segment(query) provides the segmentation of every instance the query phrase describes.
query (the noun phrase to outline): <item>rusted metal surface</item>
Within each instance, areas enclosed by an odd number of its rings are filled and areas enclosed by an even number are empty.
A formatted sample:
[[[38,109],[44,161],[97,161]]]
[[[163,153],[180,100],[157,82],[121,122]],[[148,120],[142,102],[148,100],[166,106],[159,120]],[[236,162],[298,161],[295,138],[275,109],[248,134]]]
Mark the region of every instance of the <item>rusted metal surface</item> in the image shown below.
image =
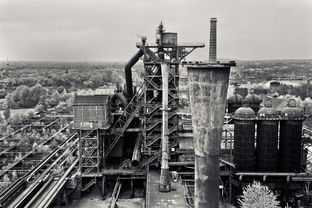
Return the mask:
[[[218,65],[197,65],[187,67],[190,91],[190,100],[192,116],[192,123],[194,139],[195,163],[195,208],[217,208],[219,203],[219,157],[223,123],[229,78],[230,66]]]
[[[168,119],[168,90],[168,86],[169,68],[167,64],[161,64],[162,78],[162,141],[161,139],[162,149],[161,169],[160,180],[159,191],[165,192],[169,192],[171,188],[170,182],[169,167],[168,163],[169,155],[169,140]]]

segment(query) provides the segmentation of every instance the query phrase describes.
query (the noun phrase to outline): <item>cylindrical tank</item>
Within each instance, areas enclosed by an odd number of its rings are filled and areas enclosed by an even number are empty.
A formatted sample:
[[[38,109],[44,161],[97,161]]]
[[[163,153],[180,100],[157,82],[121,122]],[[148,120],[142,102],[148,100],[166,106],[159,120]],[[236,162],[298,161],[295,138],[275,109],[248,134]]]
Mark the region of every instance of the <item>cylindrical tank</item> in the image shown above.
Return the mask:
[[[278,114],[274,107],[273,109],[271,102],[264,107],[259,110],[257,114],[258,118],[257,127],[256,153],[256,170],[260,172],[270,172],[277,171],[278,153]]]
[[[279,151],[280,171],[285,172],[300,172],[301,160],[301,147],[302,141],[301,143],[302,133],[302,123],[304,118],[303,109],[294,106],[295,101],[291,100],[286,108],[282,110],[281,114],[282,118],[280,125],[280,144]]]
[[[172,46],[177,45],[177,33],[167,32],[166,33],[162,33],[162,44],[165,46]]]
[[[228,109],[228,113],[235,113],[235,112],[238,108],[242,106],[242,100],[243,100],[242,96],[234,92],[232,96],[231,96],[227,99]]]
[[[235,166],[237,171],[246,171],[250,172],[255,170],[255,113],[249,106],[248,108],[245,104],[237,110],[234,115],[234,149],[233,154]]]
[[[248,102],[249,103],[249,107],[252,108],[255,112],[256,113],[258,112],[260,108],[260,104],[262,101],[261,97],[255,94],[254,93],[253,89],[250,94],[248,94],[245,98]]]

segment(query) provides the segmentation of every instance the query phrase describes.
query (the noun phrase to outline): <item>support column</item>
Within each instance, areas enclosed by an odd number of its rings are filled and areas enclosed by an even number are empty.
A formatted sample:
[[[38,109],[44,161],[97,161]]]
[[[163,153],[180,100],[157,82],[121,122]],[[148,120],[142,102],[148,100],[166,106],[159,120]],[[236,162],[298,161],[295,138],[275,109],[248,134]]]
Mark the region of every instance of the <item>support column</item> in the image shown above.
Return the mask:
[[[162,65],[161,63],[162,81],[162,132],[162,136],[161,143],[162,147],[161,168],[160,180],[159,191],[163,192],[167,192],[171,191],[170,177],[169,170],[168,160],[169,158],[169,140],[168,119],[168,90],[169,92],[168,86],[169,68],[168,64],[164,63]]]
[[[105,188],[106,182],[105,184],[106,180],[106,176],[104,174],[102,177],[101,191],[102,199],[105,199]]]
[[[192,118],[192,124],[194,141],[195,161],[195,208],[219,208],[219,157],[223,124],[224,120],[225,108],[229,78],[230,66],[218,65],[196,65],[187,67],[188,74],[190,99]]]

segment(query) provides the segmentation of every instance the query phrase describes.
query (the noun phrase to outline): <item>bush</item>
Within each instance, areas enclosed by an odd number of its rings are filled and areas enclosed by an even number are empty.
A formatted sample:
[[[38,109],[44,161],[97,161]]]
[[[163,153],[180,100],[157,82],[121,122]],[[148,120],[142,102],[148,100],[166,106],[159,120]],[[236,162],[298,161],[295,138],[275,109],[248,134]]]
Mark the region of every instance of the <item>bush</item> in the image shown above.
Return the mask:
[[[7,120],[10,118],[10,108],[9,104],[5,104],[4,106],[4,110],[3,115],[6,121]]]
[[[239,202],[241,208],[280,208],[278,200],[277,202],[277,197],[267,186],[263,185],[259,182],[254,181],[253,183],[246,186],[243,190],[243,194],[239,200],[238,199],[238,204]]]

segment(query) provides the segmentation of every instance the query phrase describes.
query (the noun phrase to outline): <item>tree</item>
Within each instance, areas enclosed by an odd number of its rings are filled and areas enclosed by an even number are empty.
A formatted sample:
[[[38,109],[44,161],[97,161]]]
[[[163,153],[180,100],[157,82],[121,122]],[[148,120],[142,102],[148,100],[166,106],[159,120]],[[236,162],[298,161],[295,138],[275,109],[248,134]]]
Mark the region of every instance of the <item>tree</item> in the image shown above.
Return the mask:
[[[10,183],[11,181],[8,175],[9,174],[5,174],[3,177],[3,182],[6,183]]]
[[[49,105],[52,107],[54,107],[58,104],[60,97],[59,93],[57,92],[59,91],[54,91],[50,97],[49,101]]]
[[[7,120],[10,118],[10,106],[6,103],[5,102],[3,115],[6,121]]]
[[[16,103],[19,107],[33,107],[30,94],[30,88],[24,85],[20,85],[22,86],[17,87],[15,91],[12,94],[12,101]]]
[[[279,203],[277,200],[277,196],[266,186],[261,184],[260,182],[254,181],[253,183],[246,186],[243,190],[243,194],[239,200],[238,201],[241,207],[242,208],[280,208]]]
[[[58,93],[61,94],[64,92],[65,88],[63,86],[59,86],[57,89]]]
[[[32,102],[32,104],[33,106],[37,105],[40,99],[40,97],[46,95],[46,89],[44,88],[39,84],[38,84],[34,86],[30,89],[30,94]]]
[[[18,178],[17,173],[15,169],[12,173],[12,179],[14,182],[17,178],[17,176]]]

